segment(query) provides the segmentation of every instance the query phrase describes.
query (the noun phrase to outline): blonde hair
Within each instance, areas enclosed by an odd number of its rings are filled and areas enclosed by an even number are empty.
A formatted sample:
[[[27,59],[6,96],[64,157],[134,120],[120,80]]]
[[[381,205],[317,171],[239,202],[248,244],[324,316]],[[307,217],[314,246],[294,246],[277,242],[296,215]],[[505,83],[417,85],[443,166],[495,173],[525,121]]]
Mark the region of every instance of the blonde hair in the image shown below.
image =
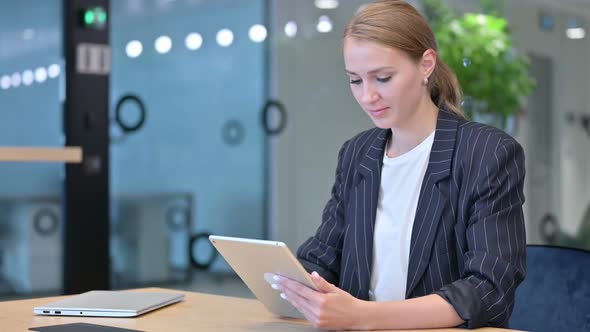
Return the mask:
[[[382,45],[398,49],[404,52],[417,62],[421,59],[426,50],[431,49],[437,52],[437,43],[433,32],[426,20],[414,7],[404,1],[398,0],[379,0],[362,6],[355,14],[344,30],[343,38],[350,37],[376,42]],[[443,108],[464,119],[464,114],[460,108],[461,92],[457,78],[453,71],[437,56],[436,66],[428,81],[428,89],[431,99],[439,108]]]

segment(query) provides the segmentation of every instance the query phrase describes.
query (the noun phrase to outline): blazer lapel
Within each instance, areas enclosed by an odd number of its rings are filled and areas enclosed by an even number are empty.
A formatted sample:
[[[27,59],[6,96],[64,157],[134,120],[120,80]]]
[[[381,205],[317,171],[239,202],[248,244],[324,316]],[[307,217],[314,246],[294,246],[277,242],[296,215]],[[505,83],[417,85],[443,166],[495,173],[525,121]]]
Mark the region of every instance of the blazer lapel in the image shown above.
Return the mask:
[[[358,288],[354,295],[362,299],[368,300],[369,296],[368,293],[370,286],[370,276],[372,265],[373,237],[378,198],[380,186],[380,180],[384,151],[387,139],[391,132],[389,129],[376,129],[367,139],[367,148],[356,167],[357,170],[363,178],[355,187],[351,197],[356,205],[354,209],[354,221],[351,225],[351,233],[355,236],[354,240],[356,244],[356,253],[351,257],[355,267],[354,271],[358,273]]]
[[[440,192],[437,183],[450,176],[451,167],[458,124],[458,120],[446,111],[440,109],[438,117],[435,136],[427,168],[421,189],[412,231],[406,291],[406,297],[408,298],[422,277],[429,262],[435,237],[441,216],[448,199],[446,195]]]

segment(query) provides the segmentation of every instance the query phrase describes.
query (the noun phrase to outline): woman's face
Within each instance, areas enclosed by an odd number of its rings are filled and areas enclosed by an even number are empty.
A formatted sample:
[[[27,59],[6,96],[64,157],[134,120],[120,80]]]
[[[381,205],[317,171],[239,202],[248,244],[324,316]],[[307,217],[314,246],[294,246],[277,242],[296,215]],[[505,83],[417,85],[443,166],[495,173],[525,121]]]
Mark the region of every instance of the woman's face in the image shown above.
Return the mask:
[[[361,107],[370,117],[377,127],[382,128],[402,127],[409,117],[411,117],[419,106],[427,91],[423,80],[427,76],[421,66],[411,59],[402,51],[373,42],[360,39],[347,37],[344,42],[343,52],[344,56],[345,70],[350,80],[350,85],[352,93]]]

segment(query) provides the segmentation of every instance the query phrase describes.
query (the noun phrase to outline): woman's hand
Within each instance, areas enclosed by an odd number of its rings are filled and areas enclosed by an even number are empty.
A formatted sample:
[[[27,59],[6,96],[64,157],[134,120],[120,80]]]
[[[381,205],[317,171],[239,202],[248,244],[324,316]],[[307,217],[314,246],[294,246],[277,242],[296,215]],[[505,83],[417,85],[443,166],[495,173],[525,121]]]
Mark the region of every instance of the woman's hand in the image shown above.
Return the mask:
[[[276,284],[272,287],[281,291],[281,297],[289,302],[303,314],[312,324],[316,328],[332,330],[343,329],[362,329],[361,321],[363,316],[361,312],[364,302],[352,296],[348,293],[329,283],[316,272],[312,272],[311,277],[318,291],[312,289],[298,282],[285,277],[275,276]]]

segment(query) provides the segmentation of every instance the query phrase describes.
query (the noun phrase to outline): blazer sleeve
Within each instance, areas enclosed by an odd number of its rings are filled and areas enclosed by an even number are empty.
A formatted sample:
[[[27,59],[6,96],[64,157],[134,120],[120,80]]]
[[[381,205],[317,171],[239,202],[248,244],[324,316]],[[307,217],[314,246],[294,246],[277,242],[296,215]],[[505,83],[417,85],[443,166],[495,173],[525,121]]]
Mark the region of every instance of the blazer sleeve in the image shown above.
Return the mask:
[[[513,308],[516,288],[524,278],[526,271],[526,239],[522,206],[524,202],[523,190],[525,173],[524,164],[524,154],[521,146],[514,139],[506,139],[499,143],[493,154],[489,154],[482,164],[471,194],[471,204],[468,210],[469,216],[465,237],[468,247],[463,257],[464,263],[462,278],[443,287],[435,293],[439,295],[452,305],[460,317],[466,321],[467,328],[477,328],[483,326],[506,326]]]
[[[348,148],[348,142],[346,142],[339,151],[334,184],[331,191],[331,196],[323,211],[321,224],[317,230],[314,236],[305,241],[299,248],[297,252],[297,257],[308,272],[316,271],[325,279],[331,283],[337,285],[339,280],[340,268],[344,230],[344,215],[345,211],[344,194],[344,190],[347,174],[345,174],[345,169],[349,169],[350,165],[344,166],[345,155]]]

